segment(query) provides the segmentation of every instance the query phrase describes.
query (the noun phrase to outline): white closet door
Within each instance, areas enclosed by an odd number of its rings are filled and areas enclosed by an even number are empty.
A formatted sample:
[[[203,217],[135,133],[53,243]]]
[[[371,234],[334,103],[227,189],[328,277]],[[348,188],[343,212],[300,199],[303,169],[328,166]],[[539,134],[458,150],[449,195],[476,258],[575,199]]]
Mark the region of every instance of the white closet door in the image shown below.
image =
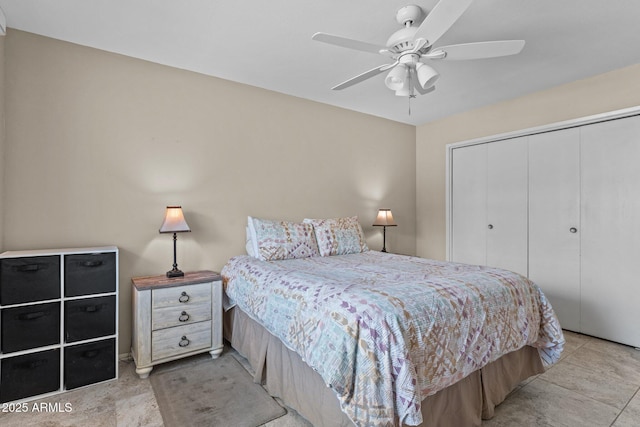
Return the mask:
[[[487,182],[487,222],[485,226],[487,230],[487,265],[507,269],[528,276],[528,257],[527,226],[528,210],[527,201],[528,181],[527,166],[528,136],[491,143],[487,145],[487,165],[488,169]]]
[[[487,201],[487,144],[470,146],[452,149],[452,208],[452,236],[451,261],[480,265],[486,265]]]
[[[582,259],[582,297],[581,320],[582,331],[588,334],[635,346],[640,348],[640,117],[636,116],[585,126],[581,129],[582,223],[581,243]]]
[[[539,285],[551,303],[563,328],[580,332],[580,236],[582,231],[580,225],[580,130],[576,128],[567,129],[530,136],[529,141],[529,278]]]

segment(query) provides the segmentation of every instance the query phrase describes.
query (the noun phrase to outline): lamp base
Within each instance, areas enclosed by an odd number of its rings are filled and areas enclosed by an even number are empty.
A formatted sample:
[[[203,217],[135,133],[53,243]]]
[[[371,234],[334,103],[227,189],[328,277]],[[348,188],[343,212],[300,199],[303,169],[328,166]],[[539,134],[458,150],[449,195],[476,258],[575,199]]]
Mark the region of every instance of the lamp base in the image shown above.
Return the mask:
[[[183,277],[184,275],[184,274],[181,270],[175,269],[172,270],[167,272],[166,275],[167,278]]]

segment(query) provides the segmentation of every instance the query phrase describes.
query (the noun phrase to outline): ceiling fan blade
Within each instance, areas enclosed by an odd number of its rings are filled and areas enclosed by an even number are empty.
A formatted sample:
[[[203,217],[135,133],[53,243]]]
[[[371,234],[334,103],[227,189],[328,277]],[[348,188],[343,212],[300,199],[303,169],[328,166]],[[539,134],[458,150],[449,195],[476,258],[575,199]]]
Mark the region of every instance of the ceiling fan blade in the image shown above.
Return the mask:
[[[420,85],[415,68],[411,68],[410,70],[411,76],[411,81],[416,91],[423,95],[427,94],[434,91],[435,90],[435,86],[431,86],[425,89]]]
[[[377,75],[395,66],[399,62],[392,64],[386,64],[372,69],[356,76],[332,88],[334,90],[341,90],[361,82]]]
[[[440,0],[432,10],[428,14],[416,32],[414,39],[423,38],[427,41],[427,46],[433,45],[457,20],[466,10],[474,0]]]
[[[433,59],[456,60],[467,60],[489,58],[505,56],[517,54],[521,52],[525,44],[525,40],[506,40],[504,41],[498,41],[480,42],[445,46],[439,47],[425,56],[430,58],[433,54]],[[440,58],[440,52],[445,52],[444,56]]]
[[[385,52],[393,53],[386,46],[382,46],[343,37],[320,32],[316,32],[312,37],[313,40],[356,50],[377,54],[386,54]]]

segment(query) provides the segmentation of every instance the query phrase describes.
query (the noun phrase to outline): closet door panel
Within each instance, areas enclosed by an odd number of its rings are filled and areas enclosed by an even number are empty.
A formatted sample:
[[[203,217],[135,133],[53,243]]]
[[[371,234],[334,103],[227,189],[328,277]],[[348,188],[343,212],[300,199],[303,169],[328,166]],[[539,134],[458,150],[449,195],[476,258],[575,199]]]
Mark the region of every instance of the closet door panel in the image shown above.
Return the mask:
[[[487,166],[488,170],[487,181],[487,222],[485,226],[487,230],[487,265],[507,269],[528,276],[528,248],[527,235],[528,199],[527,195],[528,187],[527,165],[528,137],[513,139],[495,142],[487,145]]]
[[[575,331],[580,331],[580,156],[580,130],[576,128],[562,130],[535,135],[529,137],[529,278],[540,286],[552,305],[563,328]]]
[[[487,220],[486,215],[487,205],[487,144],[481,144],[472,146],[457,148],[452,151],[452,257],[451,261],[481,265],[486,264],[486,248]]]
[[[635,346],[640,348],[640,134],[640,117],[636,116],[585,126],[581,129],[582,225],[581,243],[582,261],[582,297],[581,320],[582,331],[588,334]]]

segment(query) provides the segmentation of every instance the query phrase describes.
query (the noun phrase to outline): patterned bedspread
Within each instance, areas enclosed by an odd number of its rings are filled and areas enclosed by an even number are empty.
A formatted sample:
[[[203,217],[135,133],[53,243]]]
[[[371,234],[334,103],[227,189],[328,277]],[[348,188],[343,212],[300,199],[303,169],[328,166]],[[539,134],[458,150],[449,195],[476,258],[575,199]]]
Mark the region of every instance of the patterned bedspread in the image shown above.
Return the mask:
[[[369,251],[359,254],[272,261],[261,261],[245,255],[232,258],[222,270],[225,289],[231,301],[302,357],[335,392],[345,413],[359,426],[386,426],[398,421],[412,426],[422,422],[420,404],[424,398],[456,382],[504,354],[528,345],[538,348],[543,363],[548,366],[558,361],[564,345],[564,338],[558,321],[549,303],[537,285],[519,275],[505,270]]]

